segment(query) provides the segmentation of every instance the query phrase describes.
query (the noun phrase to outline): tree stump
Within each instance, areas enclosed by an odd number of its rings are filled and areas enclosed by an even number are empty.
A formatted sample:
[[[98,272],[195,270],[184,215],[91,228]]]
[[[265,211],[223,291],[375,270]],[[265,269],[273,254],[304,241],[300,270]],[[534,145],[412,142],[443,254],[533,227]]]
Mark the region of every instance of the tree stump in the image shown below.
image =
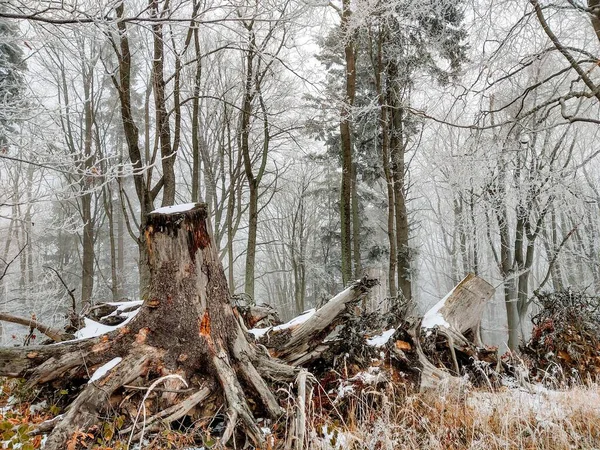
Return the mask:
[[[296,373],[294,368],[270,357],[267,352],[249,341],[249,336],[231,305],[225,276],[209,229],[206,204],[191,204],[159,209],[148,215],[145,231],[151,279],[147,297],[139,312],[131,322],[111,333],[91,339],[62,343],[51,346],[8,349],[0,349],[1,375],[26,377],[30,386],[64,376],[86,378],[87,368],[98,368],[108,361],[118,362],[102,376],[86,385],[50,434],[45,449],[62,450],[75,431],[85,430],[97,422],[100,414],[108,408],[111,395],[143,376],[147,385],[162,376],[169,390],[180,390],[186,393],[164,392],[161,398],[162,412],[145,420],[146,424],[181,418],[192,408],[207,402],[224,405],[228,420],[221,442],[226,443],[236,430],[243,430],[260,448],[264,443],[264,436],[255,421],[251,403],[264,415],[276,418],[284,412],[266,381],[294,380]],[[137,432],[134,425],[128,431]]]
[[[422,330],[436,329],[437,333],[447,338],[454,368],[455,375],[460,375],[460,370],[457,358],[456,351],[466,351],[475,356],[478,347],[484,347],[480,337],[480,326],[485,305],[494,295],[494,287],[474,274],[470,273],[439,302],[427,311],[417,330],[415,330],[418,356],[422,366],[421,388],[436,386],[443,380],[452,380],[453,378],[451,374],[435,366],[424,353],[420,343]],[[470,340],[466,335],[471,336]]]

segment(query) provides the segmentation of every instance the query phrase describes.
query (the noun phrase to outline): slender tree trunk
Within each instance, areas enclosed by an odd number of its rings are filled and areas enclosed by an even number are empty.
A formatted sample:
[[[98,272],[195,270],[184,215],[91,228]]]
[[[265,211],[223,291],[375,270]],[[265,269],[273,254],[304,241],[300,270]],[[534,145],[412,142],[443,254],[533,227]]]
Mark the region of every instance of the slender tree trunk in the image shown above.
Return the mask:
[[[411,258],[409,244],[409,231],[407,209],[405,193],[405,148],[403,127],[404,113],[402,108],[398,82],[398,70],[395,62],[389,62],[388,67],[388,83],[389,87],[388,98],[388,103],[390,107],[390,152],[392,167],[396,232],[397,269],[398,289],[407,301],[411,301],[412,297],[411,286]]]
[[[508,342],[508,346],[510,350],[515,351],[518,349],[519,341],[519,316],[517,300],[517,294],[514,280],[511,278],[513,273],[510,240],[510,234],[508,222],[508,214],[506,204],[505,181],[506,183],[506,166],[503,156],[499,162],[499,173],[496,190],[496,203],[495,207],[499,230],[500,238],[500,270],[501,274],[504,279],[504,296],[507,318],[508,333],[509,337]]]
[[[138,259],[140,291],[141,298],[145,298],[150,280],[150,275],[145,237],[141,231],[145,226],[147,214],[153,210],[153,202],[155,193],[152,193],[146,180],[142,155],[139,143],[139,130],[134,119],[131,95],[131,71],[132,65],[127,26],[126,22],[122,20],[125,16],[124,3],[120,2],[115,8],[118,17],[117,28],[119,35],[118,47],[120,51],[117,56],[119,65],[118,77],[112,80],[119,94],[122,123],[129,156],[134,172],[133,179],[140,207],[140,236],[138,240],[139,261]]]
[[[258,187],[254,181],[249,183],[249,203],[248,234],[246,255],[245,278],[245,293],[251,297],[254,301],[255,289],[255,274],[256,254],[257,238],[258,216]]]
[[[201,62],[200,45],[198,28],[195,28],[193,32],[196,63],[194,82],[192,105],[192,183],[192,202],[198,202],[200,198],[200,185],[199,181],[200,173],[200,149],[199,145],[200,127],[200,122],[199,99],[200,93],[201,71],[202,66]],[[208,201],[209,208],[211,205]]]
[[[115,221],[112,194],[112,190],[107,186],[104,190],[104,207],[108,224],[110,256],[111,278],[111,288],[112,298],[114,302],[119,301],[119,286],[117,262],[117,244],[115,226]]]
[[[353,275],[354,279],[360,279],[363,275],[363,270],[361,261],[360,230],[359,203],[357,189],[357,170],[356,163],[352,163],[352,187],[351,191],[352,195],[352,238],[353,252],[354,268]]]
[[[84,104],[84,152],[83,173],[81,187],[84,192],[80,201],[81,214],[83,222],[82,253],[82,266],[81,307],[82,309],[91,304],[94,284],[94,262],[95,258],[94,247],[94,221],[92,209],[92,194],[90,190],[95,180],[90,174],[94,165],[94,159],[92,154],[93,132],[93,123],[92,84],[93,71],[87,71],[84,67],[84,93],[85,97]]]
[[[474,275],[479,275],[479,247],[477,233],[477,226],[475,220],[475,197],[473,189],[471,187],[470,194],[470,199],[469,203],[470,213],[470,219],[471,237],[473,249],[473,267],[472,267]]]
[[[27,266],[28,282],[29,286],[32,286],[34,282],[34,273],[33,250],[33,220],[31,212],[33,203],[32,202],[33,179],[34,169],[33,165],[29,165],[27,169],[27,180],[26,184],[27,188],[26,194],[27,200],[27,206],[24,219],[25,223],[25,228],[27,232],[26,240],[27,244],[26,252],[27,256]]]
[[[388,110],[385,93],[383,89],[381,78],[385,70],[383,59],[383,45],[385,38],[384,34],[381,30],[378,34],[377,49],[377,63],[373,65],[376,68],[375,73],[376,88],[380,111],[380,122],[382,159],[383,173],[385,180],[387,192],[387,234],[389,246],[388,279],[389,293],[391,297],[396,297],[397,293],[396,274],[396,256],[395,221],[393,179],[390,166],[389,141],[389,119]]]
[[[121,202],[121,196],[117,196],[118,198],[114,201],[117,203],[116,218],[117,226],[116,224],[117,231],[116,238],[117,252],[116,256],[117,276],[117,298],[120,299],[125,296],[124,288],[125,282],[125,260],[124,249],[125,227],[123,212],[124,205]]]
[[[253,172],[249,141],[252,111],[252,104],[255,96],[254,75],[254,54],[256,45],[254,31],[253,33],[251,24],[248,28],[249,38],[249,48],[246,55],[246,74],[245,87],[241,117],[240,145],[243,158],[245,173],[249,188],[248,225],[248,234],[246,254],[245,275],[245,293],[254,300],[254,294],[256,249],[258,216],[258,191],[259,183]]]
[[[461,276],[472,271],[469,262],[469,256],[467,246],[467,237],[465,228],[466,228],[464,213],[464,203],[462,199],[459,197],[454,199],[454,220],[455,228],[459,238],[459,250],[461,255],[463,272]]]
[[[352,181],[353,175],[352,121],[352,107],[354,103],[356,87],[355,47],[349,26],[352,14],[350,0],[343,0],[342,5],[341,33],[344,40],[345,70],[345,91],[340,116],[340,128],[342,163],[342,176],[340,194],[341,249],[341,259],[342,281],[344,285],[350,282],[352,275]]]
[[[156,121],[156,132],[159,137],[163,172],[162,176],[163,182],[163,189],[162,206],[166,206],[173,205],[175,200],[175,174],[174,169],[175,157],[171,143],[171,134],[165,94],[164,65],[164,50],[163,27],[162,23],[158,22],[154,22],[152,26],[153,35],[154,55],[152,67],[152,74],[155,105]],[[158,8],[159,0],[152,0],[150,4],[150,9],[153,17],[158,19],[159,15]]]

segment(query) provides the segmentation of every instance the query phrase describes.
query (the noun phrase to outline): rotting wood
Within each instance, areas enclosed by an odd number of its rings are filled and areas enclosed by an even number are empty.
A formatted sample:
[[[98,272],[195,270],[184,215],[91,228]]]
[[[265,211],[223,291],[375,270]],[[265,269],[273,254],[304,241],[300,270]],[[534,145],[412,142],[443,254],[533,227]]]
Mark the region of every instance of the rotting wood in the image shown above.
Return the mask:
[[[199,204],[178,212],[149,214],[145,231],[151,279],[147,298],[135,317],[124,326],[109,334],[85,340],[25,348],[0,349],[0,375],[26,377],[28,387],[60,379],[85,380],[112,358],[119,357],[123,359],[99,380],[86,385],[62,419],[47,424],[46,429],[53,428],[48,439],[48,450],[62,449],[72,433],[90,426],[109,405],[111,394],[118,399],[129,386],[135,387],[126,394],[128,406],[136,409],[141,396],[137,387],[148,384],[160,377],[181,377],[189,385],[184,390],[181,383],[167,383],[150,400],[155,406],[146,420],[150,431],[157,431],[162,423],[177,420],[195,411],[212,414],[220,407],[227,420],[220,444],[238,445],[245,434],[259,448],[265,444],[265,437],[255,420],[257,414],[277,420],[284,412],[281,399],[276,395],[277,383],[296,381],[297,403],[290,429],[294,439],[285,441],[292,447],[301,448],[307,432],[303,417],[306,413],[306,370],[299,374],[299,367],[316,367],[313,363],[330,364],[350,376],[346,368],[336,365],[346,357],[337,357],[356,347],[366,355],[364,364],[370,364],[371,358],[384,352],[386,359],[408,378],[407,373],[421,374],[420,385],[427,388],[459,380],[451,374],[464,369],[465,355],[478,359],[477,333],[485,303],[493,293],[493,287],[471,274],[457,286],[439,308],[440,321],[436,330],[448,340],[442,352],[453,353],[452,362],[439,364],[422,344],[428,338],[419,325],[414,327],[403,320],[391,326],[389,321],[360,316],[357,305],[377,283],[376,279],[365,277],[338,294],[303,322],[295,326],[272,329],[257,344],[251,340],[243,320],[250,318],[248,326],[252,326],[263,313],[245,316],[232,307],[223,271],[210,232],[205,205]],[[365,340],[384,323],[395,331],[387,343],[373,347]],[[140,436],[140,429],[130,425],[127,430],[134,437]],[[419,384],[417,375],[408,383]],[[351,370],[364,370],[367,366],[357,367]]]

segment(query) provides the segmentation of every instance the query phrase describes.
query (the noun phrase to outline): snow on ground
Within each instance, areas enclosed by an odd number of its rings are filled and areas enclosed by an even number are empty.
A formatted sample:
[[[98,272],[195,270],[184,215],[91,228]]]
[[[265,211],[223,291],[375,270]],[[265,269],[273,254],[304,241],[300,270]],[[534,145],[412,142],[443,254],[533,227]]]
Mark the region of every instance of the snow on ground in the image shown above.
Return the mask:
[[[589,417],[600,417],[600,390],[576,387],[566,391],[551,390],[539,385],[533,385],[532,389],[528,390],[523,388],[509,388],[495,392],[472,392],[467,400],[467,404],[474,409],[478,416],[484,419],[500,412],[505,416],[511,417],[534,418],[540,424],[546,427],[557,426],[562,426],[560,422],[573,416],[582,415]]]
[[[393,335],[394,334],[396,330],[393,328],[382,333],[381,335],[375,336],[369,339],[367,339],[367,344],[370,346],[377,347],[381,347],[385,345]]]
[[[450,326],[443,316],[440,310],[444,307],[447,300],[453,293],[454,289],[452,289],[444,298],[437,303],[434,307],[427,311],[423,318],[421,325],[424,328],[432,328],[436,326],[443,326],[449,328]]]
[[[351,434],[347,431],[343,431],[337,427],[326,425],[321,427],[320,428],[320,432],[318,436],[313,430],[311,433],[311,442],[314,446],[314,448],[325,450],[340,450],[351,447],[349,446],[353,441]]]
[[[123,359],[120,357],[116,357],[106,363],[102,366],[97,369],[89,380],[88,384],[99,380],[105,375],[113,368],[119,364]]]
[[[188,211],[194,208],[198,204],[194,203],[186,203],[182,204],[158,208],[151,212],[151,214],[170,214],[184,212]]]
[[[253,334],[257,340],[267,333],[272,330],[277,331],[287,329],[301,324],[305,322],[309,319],[316,313],[316,309],[312,308],[304,312],[300,315],[292,319],[288,322],[274,327],[256,328],[248,330],[250,334]]]
[[[349,379],[349,381],[360,381],[365,384],[372,385],[377,385],[381,381],[387,379],[385,373],[382,373],[379,367],[370,366],[367,371],[363,371],[356,374],[356,375]]]

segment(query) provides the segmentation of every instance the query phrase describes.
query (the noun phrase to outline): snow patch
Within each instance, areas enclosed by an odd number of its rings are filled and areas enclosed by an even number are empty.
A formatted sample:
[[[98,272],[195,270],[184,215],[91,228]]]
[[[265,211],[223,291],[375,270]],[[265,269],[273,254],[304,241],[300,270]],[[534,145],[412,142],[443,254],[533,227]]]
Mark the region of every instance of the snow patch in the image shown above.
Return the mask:
[[[254,335],[255,339],[257,339],[257,340],[264,336],[266,333],[272,329],[272,327],[268,327],[264,328],[256,328],[248,330],[248,332]]]
[[[441,309],[444,307],[447,300],[452,294],[454,291],[454,287],[449,293],[424,315],[421,325],[421,327],[426,328],[432,328],[436,326],[442,326],[450,328],[450,326],[441,313]]]
[[[322,435],[321,448],[324,450],[341,450],[349,447],[352,440],[347,433],[343,432],[338,429],[327,425],[328,426],[322,426],[320,431]]]
[[[34,404],[29,407],[29,411],[31,414],[35,414],[46,409],[48,406],[46,400],[41,401],[41,402]]]
[[[117,310],[115,311],[122,311],[131,307],[140,306],[143,304],[143,300],[136,300],[138,301],[134,301],[112,302],[107,302],[106,304],[113,306],[117,306]]]
[[[370,385],[377,385],[381,381],[385,380],[386,378],[385,374],[381,373],[380,368],[378,367],[370,366],[366,371],[360,372],[356,374],[356,375],[349,379],[349,381],[360,381],[365,384]]]
[[[288,322],[274,327],[259,328],[249,329],[249,333],[253,334],[256,339],[259,339],[271,330],[277,331],[287,329],[301,324],[305,322],[309,319],[316,313],[316,309],[312,308],[304,312],[300,315],[292,319]]]
[[[367,339],[367,344],[370,346],[377,347],[381,347],[385,345],[393,335],[394,334],[396,330],[393,328],[382,333],[381,335],[375,336],[369,339]]]
[[[97,369],[87,383],[89,384],[102,378],[109,371],[116,366],[122,361],[122,357],[116,357],[106,363],[102,366]]]
[[[309,319],[316,313],[316,309],[312,308],[304,312],[300,315],[294,318],[288,322],[284,324],[280,325],[274,327],[273,330],[277,331],[293,327],[294,326],[299,325],[305,322]]]
[[[198,204],[194,203],[186,203],[182,204],[158,208],[151,212],[151,214],[169,214],[185,212],[191,210]]]
[[[354,392],[354,386],[345,384],[343,381],[338,387],[336,399],[333,402],[334,405],[344,398],[348,394],[350,394]]]
[[[86,339],[99,336],[105,334],[109,333],[127,324],[136,316],[140,309],[127,313],[123,313],[128,316],[125,321],[117,325],[111,326],[102,324],[98,322],[92,320],[88,318],[84,318],[85,326],[81,329],[76,332],[75,336],[77,340]]]

